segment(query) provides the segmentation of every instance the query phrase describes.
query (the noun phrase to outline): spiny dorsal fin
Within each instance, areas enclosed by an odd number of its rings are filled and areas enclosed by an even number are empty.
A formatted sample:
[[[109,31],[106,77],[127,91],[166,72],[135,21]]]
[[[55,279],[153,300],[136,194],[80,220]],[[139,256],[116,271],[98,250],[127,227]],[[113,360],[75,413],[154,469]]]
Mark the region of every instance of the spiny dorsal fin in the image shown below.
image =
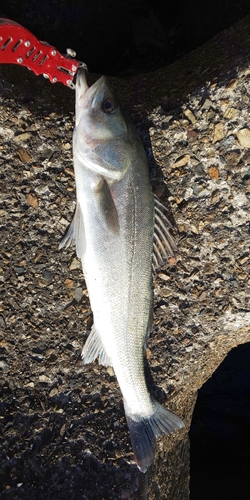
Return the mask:
[[[174,251],[177,251],[177,247],[173,237],[168,230],[173,227],[164,213],[164,210],[166,213],[166,209],[154,194],[155,210],[155,223],[154,227],[153,248],[153,271],[160,267],[168,256],[173,257],[174,255]]]

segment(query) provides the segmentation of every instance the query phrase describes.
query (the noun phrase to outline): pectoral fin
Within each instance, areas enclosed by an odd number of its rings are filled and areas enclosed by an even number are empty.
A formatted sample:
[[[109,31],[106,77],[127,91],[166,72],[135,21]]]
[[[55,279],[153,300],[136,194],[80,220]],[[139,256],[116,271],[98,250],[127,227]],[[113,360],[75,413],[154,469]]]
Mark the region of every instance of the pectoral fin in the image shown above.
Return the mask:
[[[106,227],[114,233],[119,233],[119,222],[117,210],[111,194],[109,186],[105,179],[102,176],[99,181],[93,188],[95,194],[99,205],[100,213],[103,218]]]
[[[153,255],[153,271],[154,271],[161,266],[163,262],[168,256],[173,257],[177,247],[173,237],[168,230],[172,228],[171,224],[164,213],[164,209],[166,212],[166,209],[160,202],[156,196],[154,196],[155,206],[155,224],[154,228]]]
[[[71,243],[75,242],[76,246],[76,252],[78,257],[81,258],[83,257],[85,250],[85,234],[83,217],[81,207],[77,202],[75,213],[72,221],[68,229],[60,243],[59,248],[60,249],[64,247],[68,248]]]

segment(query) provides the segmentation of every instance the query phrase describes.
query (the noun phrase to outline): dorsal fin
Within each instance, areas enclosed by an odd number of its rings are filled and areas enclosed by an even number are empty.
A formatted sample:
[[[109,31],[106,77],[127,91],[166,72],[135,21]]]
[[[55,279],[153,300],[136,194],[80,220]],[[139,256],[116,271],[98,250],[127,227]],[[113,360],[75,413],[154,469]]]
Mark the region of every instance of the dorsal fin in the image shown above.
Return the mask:
[[[162,265],[164,261],[168,256],[173,257],[174,255],[174,251],[177,251],[177,247],[173,237],[168,230],[173,227],[164,213],[167,209],[161,203],[154,194],[155,210],[155,222],[154,226],[153,249],[153,260],[152,264],[154,273],[157,268],[158,268]]]

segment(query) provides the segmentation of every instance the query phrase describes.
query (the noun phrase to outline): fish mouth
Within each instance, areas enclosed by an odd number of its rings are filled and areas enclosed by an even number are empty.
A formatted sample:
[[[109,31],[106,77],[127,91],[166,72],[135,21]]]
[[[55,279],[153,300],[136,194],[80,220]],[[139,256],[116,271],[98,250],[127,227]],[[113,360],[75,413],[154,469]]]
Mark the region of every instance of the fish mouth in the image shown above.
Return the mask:
[[[87,71],[84,69],[79,69],[76,76],[76,92],[78,93],[78,97],[84,95],[87,91],[89,88],[88,84],[87,83]]]
[[[100,95],[104,93],[107,88],[108,84],[107,80],[105,76],[103,76],[96,81],[93,85],[89,87],[87,81],[87,72],[83,69],[79,69],[77,73],[76,80],[76,100],[79,104],[85,108],[89,108],[95,104],[95,98],[100,99]]]

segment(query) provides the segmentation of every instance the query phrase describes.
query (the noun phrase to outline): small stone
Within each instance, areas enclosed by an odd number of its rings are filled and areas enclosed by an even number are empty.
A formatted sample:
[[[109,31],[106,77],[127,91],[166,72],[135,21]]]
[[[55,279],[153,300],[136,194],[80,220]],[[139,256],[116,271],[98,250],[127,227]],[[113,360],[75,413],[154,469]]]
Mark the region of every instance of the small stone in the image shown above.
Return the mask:
[[[209,110],[208,112],[207,110],[206,117],[207,121],[212,121],[214,118],[216,114],[214,110]]]
[[[205,176],[206,174],[204,167],[202,163],[199,163],[199,164],[195,166],[194,170],[196,175],[199,176]]]
[[[152,351],[148,348],[146,348],[145,351],[145,358],[148,359],[152,356]]]
[[[6,326],[5,320],[3,316],[1,314],[0,316],[0,328],[4,330],[5,330]]]
[[[191,225],[190,227],[192,232],[195,234],[199,234],[199,232],[197,228],[195,227],[197,226]]]
[[[188,162],[190,159],[190,155],[188,154],[181,157],[178,159],[177,160],[172,166],[174,167],[172,168],[177,168],[183,166],[185,166]]]
[[[166,298],[166,297],[170,297],[172,294],[173,296],[173,294],[172,290],[165,288],[161,290],[161,295]]]
[[[235,139],[234,135],[230,135],[225,139],[224,140],[222,144],[224,144],[222,145],[226,147],[232,144],[234,144],[232,143],[236,140]]]
[[[185,111],[184,109],[184,114],[189,121],[193,124],[196,122],[196,119],[194,115],[190,109],[186,109]]]
[[[46,270],[44,270],[43,273],[43,277],[48,281],[50,281],[52,279],[53,275],[50,271]]]
[[[225,112],[224,114],[224,118],[228,119],[230,120],[235,118],[238,114],[238,110],[236,108],[228,107]]]
[[[25,163],[30,163],[32,161],[32,157],[29,154],[26,149],[20,148],[17,152],[17,154],[22,162]]]
[[[177,205],[181,203],[183,200],[183,198],[181,197],[175,196],[175,201]]]
[[[25,387],[35,388],[33,387],[35,386],[34,382],[30,382],[26,384]]]
[[[173,119],[173,116],[171,115],[166,116],[163,120],[162,123],[167,123]]]
[[[203,189],[198,193],[198,197],[209,197],[210,195],[210,191],[207,189]]]
[[[57,361],[57,356],[53,353],[51,353],[47,360],[49,364],[50,363],[53,363]]]
[[[215,180],[217,180],[219,177],[219,170],[217,166],[212,166],[208,168],[208,172],[211,178]]]
[[[169,264],[172,266],[176,265],[176,259],[174,257],[170,257],[169,260]]]
[[[212,106],[212,104],[211,100],[207,99],[206,98],[202,106],[201,105],[201,109],[202,111],[207,110]]]
[[[47,383],[47,384],[51,383],[51,382],[50,378],[45,375],[40,375],[39,378],[39,382],[43,383]]]
[[[37,345],[33,347],[32,352],[38,354],[43,354],[44,350],[43,348],[42,348],[38,345]]]
[[[41,354],[33,354],[32,357],[33,360],[40,362],[43,360],[44,356]]]
[[[238,79],[232,79],[228,84],[226,87],[227,90],[231,90],[231,91],[235,89],[237,87],[238,83]]]
[[[186,233],[186,225],[184,224],[179,224],[178,227],[178,232],[181,233]]]
[[[62,146],[64,150],[70,150],[72,146],[69,142],[66,143],[62,145]]]
[[[213,144],[223,139],[224,137],[224,124],[222,122],[218,122],[220,123],[215,124],[214,131]]]
[[[66,424],[63,424],[63,425],[60,430],[60,436],[63,436],[65,432],[66,428]]]
[[[36,168],[37,169],[43,169],[44,168],[43,165],[38,164],[34,164],[33,162],[32,169],[35,171],[33,172],[37,172]]]
[[[74,297],[77,302],[81,302],[80,301],[82,297],[82,291],[83,291],[82,287],[77,287],[74,292]]]
[[[238,276],[239,279],[242,280],[246,279],[248,275],[244,273],[239,273]]]
[[[25,273],[26,273],[26,269],[22,266],[14,266],[14,270],[16,274],[21,275]]]
[[[205,225],[203,221],[200,221],[198,225],[199,231],[202,231]]]
[[[113,369],[110,365],[108,368],[107,366],[107,371],[110,376],[114,376],[115,374]]]
[[[0,360],[0,370],[7,371],[9,368],[8,364],[3,360]]]
[[[237,165],[241,157],[241,150],[237,149],[233,149],[225,152],[224,155],[226,163],[230,164],[231,165]]]
[[[34,258],[34,262],[37,263],[39,261],[43,254],[42,250],[39,249],[36,253]]]
[[[75,257],[75,259],[74,257],[70,265],[70,269],[69,267],[70,270],[81,269],[81,261]]]
[[[216,203],[220,200],[221,196],[221,194],[220,190],[216,189],[218,190],[216,190],[212,193],[211,200],[211,204],[215,204]]]
[[[74,284],[74,281],[70,279],[66,279],[64,282],[64,283],[67,289],[68,288],[72,288]]]
[[[44,269],[45,265],[46,264],[41,263],[40,264],[36,264],[34,267],[35,270],[40,272],[40,271]]]
[[[43,278],[39,278],[38,281],[38,285],[43,288],[44,287],[46,287],[48,285],[49,281],[47,279]]]
[[[27,141],[31,136],[31,134],[27,132],[23,133],[17,135],[13,137],[13,141],[18,142]]]
[[[198,133],[195,131],[191,129],[188,129],[187,133],[189,137],[197,138],[198,137]]]
[[[167,275],[163,273],[159,273],[158,275],[162,280],[166,281],[170,280],[170,276]]]
[[[67,167],[66,169],[65,167],[65,172],[69,174],[70,176],[74,177],[74,170]]]
[[[31,193],[29,193],[26,199],[28,204],[34,208],[38,207],[39,204],[38,199],[35,194]]]
[[[250,259],[249,254],[245,254],[242,256],[238,258],[240,259],[238,259],[241,264],[245,264],[249,259],[249,257]]]
[[[202,185],[196,184],[195,184],[193,188],[193,192],[194,196],[199,196],[199,194],[203,191],[204,187]]]
[[[69,224],[69,223],[66,219],[62,217],[59,221],[59,223],[65,226],[68,226]]]
[[[55,396],[58,392],[58,388],[56,387],[55,387],[50,391],[49,396],[51,397]]]
[[[228,107],[230,105],[230,101],[231,100],[227,99],[222,98],[220,101],[221,106],[224,107]]]
[[[250,148],[250,131],[248,128],[244,128],[240,130],[236,133],[236,135],[241,146],[248,148]]]

